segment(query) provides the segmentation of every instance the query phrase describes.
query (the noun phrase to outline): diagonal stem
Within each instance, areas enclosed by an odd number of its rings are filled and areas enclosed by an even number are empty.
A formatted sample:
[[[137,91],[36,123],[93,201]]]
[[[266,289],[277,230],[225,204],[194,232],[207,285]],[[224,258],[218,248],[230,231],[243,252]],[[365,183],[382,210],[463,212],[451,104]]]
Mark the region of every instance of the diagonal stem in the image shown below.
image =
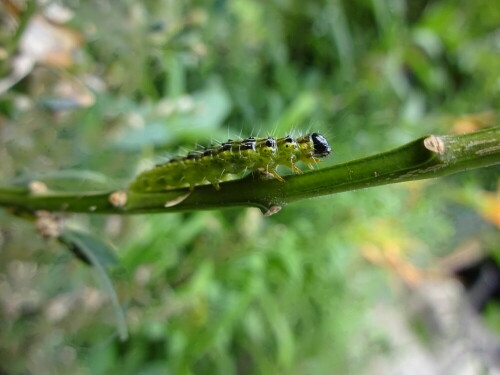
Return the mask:
[[[220,209],[225,207],[246,206],[258,207],[264,212],[275,213],[280,207],[299,200],[359,189],[400,182],[439,177],[476,168],[492,166],[500,163],[500,127],[460,135],[440,136],[425,136],[393,150],[299,175],[286,176],[286,183],[273,180],[262,180],[251,175],[245,178],[221,184],[221,190],[217,191],[211,186],[198,186],[187,199],[171,207],[165,207],[165,204],[186,193],[187,189],[181,189],[157,193],[120,192],[121,202],[112,204],[109,198],[113,192],[99,193],[56,193],[34,194],[24,188],[0,188],[0,205],[28,211],[42,210],[81,213],[121,214],[160,213],[194,210]]]

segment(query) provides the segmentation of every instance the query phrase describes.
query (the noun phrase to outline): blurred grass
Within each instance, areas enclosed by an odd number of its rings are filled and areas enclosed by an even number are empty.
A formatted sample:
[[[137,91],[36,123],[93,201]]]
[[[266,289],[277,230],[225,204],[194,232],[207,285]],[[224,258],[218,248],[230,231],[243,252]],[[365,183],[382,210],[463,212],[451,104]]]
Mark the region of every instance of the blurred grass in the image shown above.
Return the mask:
[[[306,3],[292,0],[260,2],[239,0],[203,2],[119,2],[104,1],[68,2],[67,7],[75,12],[67,27],[81,34],[85,42],[76,50],[71,67],[59,69],[41,61],[25,79],[0,96],[0,176],[2,183],[58,170],[92,170],[106,175],[114,186],[123,186],[143,167],[194,145],[241,135],[302,133],[310,129],[325,133],[335,152],[327,163],[336,163],[394,147],[427,133],[449,133],[485,127],[495,122],[500,102],[498,44],[499,6],[490,0],[468,1],[343,1]],[[31,225],[14,219],[3,210],[0,214],[0,373],[155,374],[363,373],[372,358],[387,350],[383,333],[368,320],[374,304],[394,303],[402,286],[392,271],[369,264],[367,254],[392,254],[415,266],[426,267],[471,237],[498,237],[498,231],[466,197],[498,189],[498,168],[435,180],[384,187],[293,204],[269,219],[252,209],[127,218],[77,216],[68,220],[96,234],[110,238],[120,250],[119,257],[125,269],[114,272],[114,281],[126,313],[131,339],[120,343],[114,330],[112,307],[90,272],[58,244],[40,240]],[[79,81],[96,97],[93,106],[70,109],[59,108],[57,84],[71,80]],[[0,46],[16,33],[4,3],[1,7]],[[8,67],[14,56],[6,55],[1,63]]]

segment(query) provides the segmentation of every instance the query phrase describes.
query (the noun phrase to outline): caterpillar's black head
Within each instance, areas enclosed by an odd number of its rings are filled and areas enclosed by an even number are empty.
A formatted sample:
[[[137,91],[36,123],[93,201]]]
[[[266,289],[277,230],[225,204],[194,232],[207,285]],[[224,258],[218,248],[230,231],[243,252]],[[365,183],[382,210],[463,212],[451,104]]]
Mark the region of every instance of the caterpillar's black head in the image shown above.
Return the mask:
[[[313,156],[318,157],[324,157],[328,156],[331,152],[331,148],[328,143],[326,139],[321,135],[317,133],[312,133],[311,135],[311,139],[313,143],[314,148],[314,152]]]

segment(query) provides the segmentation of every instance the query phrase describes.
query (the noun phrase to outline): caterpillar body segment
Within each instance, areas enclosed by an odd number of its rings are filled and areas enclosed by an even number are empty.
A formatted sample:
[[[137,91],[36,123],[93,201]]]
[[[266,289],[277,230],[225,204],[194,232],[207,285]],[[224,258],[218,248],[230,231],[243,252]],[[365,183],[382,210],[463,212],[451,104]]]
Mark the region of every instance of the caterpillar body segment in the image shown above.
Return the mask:
[[[129,186],[130,190],[140,192],[150,192],[170,190],[183,187],[189,187],[192,191],[195,186],[211,183],[218,191],[220,188],[219,183],[230,179],[234,179],[234,175],[240,175],[247,171],[259,171],[281,181],[285,181],[276,170],[279,165],[287,166],[297,173],[302,173],[295,163],[302,162],[312,169],[312,163],[316,163],[331,153],[331,149],[326,139],[318,133],[312,133],[294,139],[289,136],[276,139],[272,137],[262,138],[249,137],[243,140],[229,140],[219,145],[212,145],[200,150],[192,151],[183,157],[179,157],[141,173]]]

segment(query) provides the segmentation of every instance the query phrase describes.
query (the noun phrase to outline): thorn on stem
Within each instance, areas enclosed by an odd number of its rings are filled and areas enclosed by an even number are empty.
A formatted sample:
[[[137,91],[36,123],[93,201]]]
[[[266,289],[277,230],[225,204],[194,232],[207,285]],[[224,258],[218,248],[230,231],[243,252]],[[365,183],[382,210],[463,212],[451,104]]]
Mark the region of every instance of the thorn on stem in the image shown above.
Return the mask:
[[[37,195],[38,194],[43,194],[48,192],[48,188],[43,182],[39,181],[31,181],[28,186],[29,190],[30,190],[31,194]]]
[[[271,216],[275,214],[281,210],[283,206],[273,205],[264,213],[264,216]]]
[[[187,193],[180,196],[172,200],[168,201],[164,204],[164,207],[169,208],[167,207],[172,207],[177,205],[186,199],[191,195],[192,191],[193,190],[189,190]]]

